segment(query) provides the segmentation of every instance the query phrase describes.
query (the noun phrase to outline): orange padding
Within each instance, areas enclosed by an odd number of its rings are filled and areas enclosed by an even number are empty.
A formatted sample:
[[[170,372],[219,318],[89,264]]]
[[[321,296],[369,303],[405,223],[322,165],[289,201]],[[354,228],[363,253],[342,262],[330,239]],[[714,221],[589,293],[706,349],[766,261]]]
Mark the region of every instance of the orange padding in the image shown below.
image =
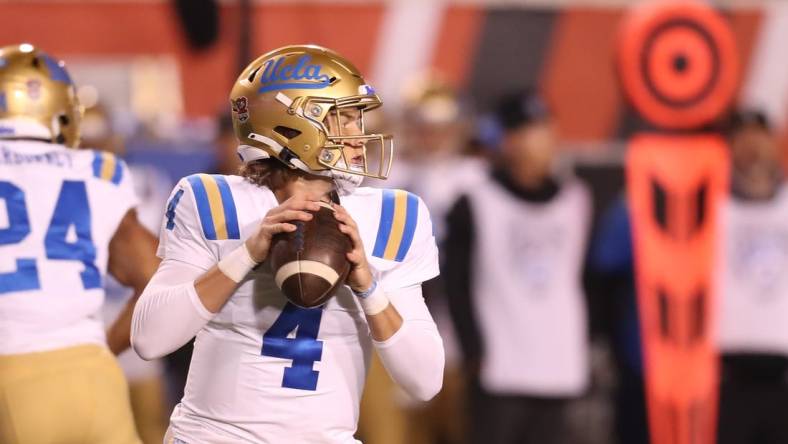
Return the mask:
[[[713,287],[712,272],[716,245],[718,200],[726,192],[729,167],[725,144],[718,136],[709,134],[681,136],[642,134],[631,139],[626,163],[627,173],[628,197],[632,218],[633,242],[635,253],[637,288],[644,355],[647,397],[652,444],[713,444],[715,440],[718,374],[717,350],[714,344],[716,295]]]

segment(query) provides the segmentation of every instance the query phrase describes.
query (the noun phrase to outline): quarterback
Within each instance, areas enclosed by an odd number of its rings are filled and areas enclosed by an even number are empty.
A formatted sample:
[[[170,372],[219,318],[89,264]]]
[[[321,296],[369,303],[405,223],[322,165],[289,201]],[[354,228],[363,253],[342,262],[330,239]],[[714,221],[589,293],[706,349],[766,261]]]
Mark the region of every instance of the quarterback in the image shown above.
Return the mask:
[[[100,308],[104,298],[103,277],[108,272],[122,283],[141,292],[156,269],[155,238],[139,224],[134,210],[136,199],[126,164],[110,154],[92,150],[77,150],[82,109],[77,102],[73,83],[61,62],[27,44],[0,48],[0,441],[4,444],[138,444],[124,378],[106,343],[115,353],[129,347],[132,304],[106,334]]]
[[[363,114],[382,105],[379,98],[350,62],[331,50],[315,46],[287,46],[262,55],[242,72],[231,92],[232,116],[244,166],[240,176],[196,175],[182,179],[172,193],[162,227],[159,254],[163,261],[135,308],[132,329],[132,345],[143,358],[156,358],[176,349],[197,334],[184,398],[172,414],[169,435],[173,443],[353,443],[363,385],[371,352],[377,352],[393,380],[416,399],[428,400],[441,389],[444,360],[442,341],[422,298],[421,283],[438,275],[438,254],[427,209],[418,197],[403,191],[358,187],[364,176],[384,178],[390,168],[393,148],[391,136],[365,133]],[[346,255],[352,266],[346,285],[321,308],[302,309],[287,301],[278,288],[266,258],[273,234],[296,230],[293,221],[307,221],[322,203],[332,205],[341,230],[350,237],[354,248]]]

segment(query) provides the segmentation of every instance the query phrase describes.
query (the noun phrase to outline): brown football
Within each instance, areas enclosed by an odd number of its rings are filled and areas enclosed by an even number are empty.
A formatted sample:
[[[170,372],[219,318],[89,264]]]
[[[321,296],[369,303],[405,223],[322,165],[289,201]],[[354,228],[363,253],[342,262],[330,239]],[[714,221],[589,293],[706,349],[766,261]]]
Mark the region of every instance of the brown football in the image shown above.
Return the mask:
[[[269,257],[276,284],[289,301],[298,306],[306,308],[318,307],[328,301],[345,281],[352,267],[345,254],[351,251],[352,245],[350,238],[339,230],[337,221],[334,216],[334,210],[327,205],[316,212],[311,213],[315,216],[307,222],[300,221],[292,222],[298,229],[290,233],[281,233],[273,236]]]

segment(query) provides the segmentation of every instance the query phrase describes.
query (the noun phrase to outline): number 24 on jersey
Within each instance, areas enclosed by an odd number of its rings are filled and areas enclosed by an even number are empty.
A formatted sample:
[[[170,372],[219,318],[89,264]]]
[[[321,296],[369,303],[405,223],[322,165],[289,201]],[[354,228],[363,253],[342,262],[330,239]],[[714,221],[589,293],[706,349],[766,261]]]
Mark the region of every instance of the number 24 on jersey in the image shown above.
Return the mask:
[[[95,264],[96,256],[96,248],[91,237],[91,215],[85,183],[81,181],[64,181],[61,188],[44,240],[44,249],[47,260],[71,260],[84,262],[85,269],[80,275],[84,289],[101,288],[100,274]],[[31,223],[24,191],[13,183],[6,181],[0,181],[0,201],[4,202],[7,213],[7,226],[0,228],[0,248],[21,243],[31,234]],[[41,288],[36,257],[15,257],[16,271],[0,273],[0,297],[5,293],[37,290]],[[67,237],[72,226],[77,240],[68,241]]]

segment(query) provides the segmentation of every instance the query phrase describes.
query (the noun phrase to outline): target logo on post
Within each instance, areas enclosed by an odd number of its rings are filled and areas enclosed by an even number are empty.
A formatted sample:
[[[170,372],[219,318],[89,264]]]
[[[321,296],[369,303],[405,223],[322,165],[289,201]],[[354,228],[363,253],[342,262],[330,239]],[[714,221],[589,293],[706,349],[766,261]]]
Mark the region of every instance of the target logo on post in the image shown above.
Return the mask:
[[[622,29],[618,54],[619,70],[624,89],[630,101],[641,115],[652,124],[665,129],[696,129],[713,121],[725,111],[735,94],[738,82],[739,68],[738,54],[731,29],[717,13],[705,5],[691,2],[681,2],[667,5],[663,3],[642,9],[630,16]]]

